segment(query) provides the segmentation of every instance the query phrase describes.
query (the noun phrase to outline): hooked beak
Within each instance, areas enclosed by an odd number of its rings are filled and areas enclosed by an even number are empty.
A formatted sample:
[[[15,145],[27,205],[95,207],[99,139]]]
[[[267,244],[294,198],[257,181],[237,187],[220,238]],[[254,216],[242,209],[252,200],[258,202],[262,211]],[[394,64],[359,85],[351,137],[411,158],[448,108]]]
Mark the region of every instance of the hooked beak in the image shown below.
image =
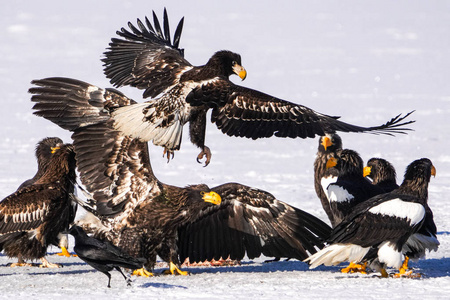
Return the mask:
[[[436,168],[432,165],[431,172],[431,174],[434,178],[436,175]]]
[[[234,64],[232,68],[233,72],[237,75],[243,80],[245,80],[246,76],[247,76],[247,72],[246,72],[245,68],[240,65],[236,63],[237,64]]]
[[[58,150],[61,148],[58,146],[54,147],[51,147],[51,153],[53,154]]]
[[[336,166],[337,164],[337,159],[333,157],[332,157],[329,159],[328,160],[326,164],[326,169],[328,169]]]
[[[364,166],[363,172],[363,176],[365,177],[371,174],[371,167],[367,166],[365,168]]]
[[[211,203],[215,205],[219,205],[221,202],[221,198],[219,194],[215,192],[211,191],[212,192],[205,192],[203,191],[201,192],[202,198],[205,202],[207,202]]]
[[[333,145],[331,139],[329,137],[325,136],[322,139],[322,143],[321,143],[323,146],[326,151],[328,146],[329,147]]]

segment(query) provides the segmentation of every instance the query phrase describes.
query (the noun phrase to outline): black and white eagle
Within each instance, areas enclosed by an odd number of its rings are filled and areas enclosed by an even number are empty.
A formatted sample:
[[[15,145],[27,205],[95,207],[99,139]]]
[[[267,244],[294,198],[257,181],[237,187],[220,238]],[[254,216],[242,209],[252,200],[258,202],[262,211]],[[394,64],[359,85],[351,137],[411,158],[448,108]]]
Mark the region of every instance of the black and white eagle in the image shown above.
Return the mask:
[[[389,267],[397,268],[400,272],[396,275],[412,275],[411,271],[407,273],[402,264],[402,253],[404,254],[408,242],[414,234],[418,233],[425,224],[426,210],[428,195],[428,186],[431,176],[437,173],[429,158],[421,158],[411,163],[406,170],[403,182],[398,189],[374,197],[355,206],[350,214],[338,226],[334,228],[329,239],[329,245],[304,261],[310,262],[310,268],[314,268],[322,264],[329,266],[338,264],[345,261],[359,263],[376,260],[382,267],[381,272],[383,277],[389,276],[384,268]]]
[[[52,148],[47,165],[40,176],[32,183],[28,183],[17,191],[3,199],[0,203],[0,250],[10,257],[18,257],[18,263],[11,266],[18,266],[27,265],[24,260],[30,260],[41,259],[43,267],[58,267],[58,265],[50,263],[45,259],[48,246],[59,243],[60,233],[67,230],[74,217],[72,201],[74,190],[74,183],[76,179],[75,168],[75,155],[71,144],[58,144]]]
[[[326,194],[327,193],[326,189],[330,183],[336,182],[339,172],[335,166],[331,166],[331,158],[337,158],[342,148],[342,140],[340,136],[336,134],[327,134],[319,138],[319,142],[318,149],[314,163],[314,184],[316,193],[321,202],[322,206],[328,217],[331,223],[332,227],[334,227],[338,224],[331,210],[330,203]]]
[[[270,193],[236,183],[229,183],[211,188],[203,184],[180,187],[171,186],[160,182],[153,173],[150,163],[147,143],[123,134],[114,127],[114,120],[110,112],[122,106],[132,105],[133,101],[114,90],[101,90],[83,82],[65,78],[49,78],[32,82],[37,86],[30,89],[36,114],[50,120],[60,126],[73,131],[72,137],[81,180],[94,200],[89,209],[98,219],[94,225],[97,230],[96,237],[103,237],[133,256],[147,258],[146,268],[153,269],[157,255],[169,263],[172,272],[184,273],[178,269],[179,259],[189,257],[190,262],[201,262],[222,257],[240,260],[246,254],[250,259],[261,255],[304,259],[324,246],[323,242],[331,231],[330,227],[316,217],[276,199]]]
[[[402,250],[402,251],[405,256],[404,270],[407,268],[409,258],[416,260],[425,256],[426,250],[431,251],[437,251],[440,244],[437,238],[437,228],[435,224],[432,211],[427,202],[425,208],[426,213],[424,223],[417,232],[410,236],[407,241]],[[388,161],[382,158],[371,158],[367,163],[365,170],[365,175],[371,179],[373,184],[383,188],[384,192],[389,192],[399,187],[396,181],[396,172],[394,166]]]
[[[108,283],[107,287],[110,287],[111,275],[109,271],[115,269],[122,274],[128,285],[130,285],[130,279],[122,272],[121,267],[124,268],[134,270],[143,268],[143,264],[145,263],[145,259],[137,258],[131,256],[126,252],[107,241],[103,241],[89,236],[85,233],[81,227],[75,225],[70,228],[71,229],[67,232],[74,237],[75,241],[74,250],[78,257],[97,270],[105,274],[108,278]]]
[[[184,57],[184,50],[179,47],[184,18],[179,23],[176,29],[172,44],[170,35],[169,22],[165,9],[162,27],[153,11],[153,24],[145,17],[145,23],[138,19],[137,27],[128,22],[129,30],[123,28],[116,33],[121,38],[112,38],[104,58],[104,73],[115,87],[130,85],[144,90],[143,98],[152,97],[150,101],[119,108],[111,113],[114,128],[133,138],[138,138],[142,141],[152,141],[156,145],[162,146],[169,155],[180,148],[183,125],[189,122],[191,142],[202,149],[196,160],[206,157],[205,166],[209,163],[211,156],[210,150],[205,144],[206,112],[212,108],[211,121],[224,133],[230,136],[243,137],[254,139],[271,137],[310,138],[340,131],[347,132],[365,132],[391,134],[402,133],[410,129],[403,127],[415,121],[404,121],[411,113],[402,117],[398,115],[383,125],[371,127],[364,127],[353,125],[340,121],[338,117],[322,114],[307,107],[277,98],[258,91],[234,84],[229,80],[229,76],[236,74],[243,80],[247,74],[241,63],[241,56],[231,51],[217,51],[203,66],[193,66]]]

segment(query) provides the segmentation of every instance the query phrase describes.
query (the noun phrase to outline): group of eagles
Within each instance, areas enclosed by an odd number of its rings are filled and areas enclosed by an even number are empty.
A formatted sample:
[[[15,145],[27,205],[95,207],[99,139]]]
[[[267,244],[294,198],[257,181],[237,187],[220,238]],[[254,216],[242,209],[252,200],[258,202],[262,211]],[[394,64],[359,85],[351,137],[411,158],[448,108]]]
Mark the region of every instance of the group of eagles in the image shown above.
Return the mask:
[[[416,276],[408,266],[408,259],[422,258],[427,250],[436,250],[439,244],[432,213],[427,203],[429,180],[436,171],[430,160],[425,158],[414,161],[407,167],[402,184],[397,186],[395,168],[382,158],[370,159],[366,167],[357,152],[342,148],[342,140],[335,132],[366,132],[386,134],[405,133],[405,126],[415,121],[404,121],[411,113],[396,116],[382,126],[364,127],[352,125],[305,107],[232,83],[228,77],[236,73],[242,80],[248,75],[241,64],[241,55],[228,51],[217,51],[204,66],[192,66],[184,57],[184,51],[179,45],[184,18],[178,23],[172,44],[167,13],[164,9],[163,25],[153,12],[153,23],[146,19],[117,32],[120,38],[113,38],[103,60],[105,73],[115,87],[130,85],[144,90],[143,98],[150,97],[150,101],[138,103],[113,88],[103,89],[71,78],[49,78],[33,81],[31,90],[35,113],[72,132],[73,144],[65,144],[58,138],[45,138],[36,145],[38,171],[33,178],[25,182],[12,194],[0,202],[0,250],[10,257],[18,258],[18,262],[10,266],[27,265],[24,261],[41,259],[44,267],[58,267],[45,259],[48,245],[59,245],[67,255],[67,233],[75,237],[74,252],[88,264],[107,275],[110,287],[111,269],[117,269],[127,279],[120,268],[126,268],[138,275],[151,276],[158,256],[169,265],[168,274],[188,274],[179,269],[181,262],[195,263],[225,259],[240,261],[246,255],[251,259],[263,255],[267,257],[297,259],[309,263],[312,269],[320,265],[334,265],[347,261],[351,263],[343,272],[379,271],[383,277],[388,277],[387,266],[400,270],[393,276]],[[205,144],[206,113],[211,108],[211,121],[226,135],[256,139],[265,137],[320,138],[314,166],[315,189],[332,227],[310,214],[277,199],[268,192],[236,183],[228,183],[211,188],[204,184],[177,187],[160,182],[152,172],[147,141],[162,147],[169,160],[180,147],[183,125],[189,123],[190,141],[201,149],[197,161],[205,159],[205,167],[211,161],[211,151]],[[78,204],[87,211],[83,219],[74,222]],[[76,189],[83,192],[87,200],[82,200],[75,195]],[[77,183],[76,169],[83,187]]]

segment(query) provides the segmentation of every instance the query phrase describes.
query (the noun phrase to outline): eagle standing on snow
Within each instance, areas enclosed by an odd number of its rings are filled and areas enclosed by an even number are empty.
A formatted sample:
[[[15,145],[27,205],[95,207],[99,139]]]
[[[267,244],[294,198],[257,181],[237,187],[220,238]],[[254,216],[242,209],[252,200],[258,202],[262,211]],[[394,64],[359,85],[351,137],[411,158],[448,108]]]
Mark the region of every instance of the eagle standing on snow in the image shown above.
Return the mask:
[[[172,152],[180,148],[183,124],[190,122],[190,141],[202,150],[196,160],[206,157],[205,166],[209,163],[211,156],[210,150],[205,144],[206,116],[208,109],[212,109],[211,121],[224,133],[230,136],[244,137],[254,139],[268,137],[312,138],[317,135],[323,135],[337,131],[350,132],[368,132],[390,134],[403,132],[410,129],[402,127],[415,121],[402,122],[410,113],[402,117],[398,115],[383,125],[372,127],[361,127],[342,122],[336,117],[319,113],[307,107],[276,98],[258,91],[236,85],[229,80],[229,76],[236,74],[244,81],[247,74],[241,63],[241,55],[228,51],[217,51],[204,66],[193,66],[184,57],[184,49],[178,49],[184,18],[179,23],[175,32],[173,45],[170,36],[169,23],[166,10],[164,10],[163,29],[153,11],[154,26],[146,17],[145,24],[137,19],[138,28],[128,22],[131,32],[123,28],[116,33],[124,39],[113,38],[103,60],[105,68],[104,72],[114,86],[118,87],[129,85],[144,90],[143,97],[155,98],[147,102],[120,108],[111,113],[115,128],[124,134],[145,141],[152,140],[154,144],[164,147],[169,159]]]
[[[109,112],[134,102],[115,90],[103,91],[83,82],[65,78],[49,78],[32,81],[37,86],[30,89],[35,106],[36,114],[74,132],[72,137],[81,180],[94,199],[93,206],[82,205],[99,218],[96,223],[89,224],[97,227],[96,236],[105,238],[134,257],[143,257],[147,259],[146,268],[153,269],[157,255],[170,264],[170,273],[186,274],[178,269],[179,257],[187,258],[192,262],[230,257],[239,260],[246,254],[250,259],[261,255],[304,259],[324,246],[323,242],[331,231],[330,227],[316,217],[276,199],[267,192],[235,183],[229,183],[211,188],[203,184],[180,187],[171,186],[160,182],[153,173],[150,163],[147,143],[123,134],[114,128],[114,121]]]
[[[360,262],[375,261],[382,266],[381,272],[383,277],[389,276],[383,266],[398,268],[399,272],[396,276],[412,276],[412,271],[407,272],[404,263],[402,266],[402,256],[411,238],[421,230],[425,225],[427,201],[428,197],[428,186],[431,175],[435,176],[436,171],[430,160],[426,158],[422,158],[411,163],[406,170],[403,182],[399,188],[391,192],[376,196],[354,207],[352,212],[338,226],[334,228],[329,239],[330,245],[305,260],[314,268],[322,264],[329,266],[338,264],[344,261],[359,263]],[[415,246],[421,247],[425,245],[415,244]]]
[[[59,234],[68,229],[70,223],[73,218],[72,196],[74,191],[73,183],[76,179],[75,168],[75,155],[71,144],[57,144],[52,150],[51,156],[43,174],[32,183],[26,185],[4,199],[0,203],[0,251],[4,251],[8,257],[18,257],[18,263],[11,266],[20,266],[25,265],[24,260],[41,259],[43,267],[59,267],[59,265],[49,263],[45,258],[48,245],[58,242]]]

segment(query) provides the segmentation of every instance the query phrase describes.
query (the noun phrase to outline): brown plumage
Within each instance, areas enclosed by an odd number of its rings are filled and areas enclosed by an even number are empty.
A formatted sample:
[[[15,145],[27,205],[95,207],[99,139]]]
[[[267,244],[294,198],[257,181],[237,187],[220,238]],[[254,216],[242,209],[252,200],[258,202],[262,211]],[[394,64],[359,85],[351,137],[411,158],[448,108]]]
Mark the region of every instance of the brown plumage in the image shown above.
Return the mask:
[[[115,129],[110,112],[134,102],[114,90],[101,90],[82,82],[65,78],[51,78],[32,82],[38,86],[30,89],[35,104],[36,114],[74,132],[72,137],[81,180],[93,197],[92,205],[82,204],[99,219],[89,225],[95,229],[97,237],[104,237],[133,256],[147,258],[146,268],[153,269],[157,254],[172,265],[178,265],[180,260],[189,257],[191,262],[220,257],[243,258],[245,254],[254,257],[261,255],[303,259],[323,246],[323,239],[330,233],[330,227],[315,217],[276,199],[270,193],[235,183],[229,183],[211,188],[203,184],[179,187],[164,184],[154,176],[150,163],[147,143],[123,134]],[[220,204],[205,201],[218,196],[222,199]]]
[[[75,171],[75,156],[72,145],[64,144],[55,148],[45,171],[33,184],[23,187],[7,197],[0,202],[0,250],[10,257],[17,257],[20,265],[24,259],[41,259],[44,265],[55,267],[44,259],[48,245],[56,242],[59,233],[67,229],[71,219],[72,211],[71,199],[74,191]]]
[[[255,90],[233,84],[228,77],[235,74],[244,80],[247,73],[241,65],[241,55],[230,51],[218,51],[202,66],[193,66],[184,57],[184,51],[178,47],[184,19],[177,26],[173,45],[170,38],[169,22],[165,9],[162,26],[153,12],[153,24],[146,18],[145,23],[138,19],[136,27],[128,22],[129,30],[123,28],[116,33],[122,38],[112,38],[104,58],[104,72],[114,86],[119,87],[129,85],[144,90],[143,96],[155,98],[150,101],[129,107],[120,109],[113,113],[114,127],[125,134],[146,141],[152,141],[156,145],[163,146],[169,153],[180,148],[183,124],[190,122],[190,140],[202,150],[197,159],[206,158],[206,166],[211,158],[209,148],[205,146],[206,113],[208,109],[212,109],[211,120],[224,133],[230,136],[244,137],[253,139],[271,137],[310,138],[338,131],[349,132],[367,132],[388,134],[403,133],[408,130],[404,126],[415,121],[404,121],[410,113],[401,118],[399,114],[383,125],[371,127],[362,127],[340,121],[338,117],[322,114],[302,105],[283,100]]]

